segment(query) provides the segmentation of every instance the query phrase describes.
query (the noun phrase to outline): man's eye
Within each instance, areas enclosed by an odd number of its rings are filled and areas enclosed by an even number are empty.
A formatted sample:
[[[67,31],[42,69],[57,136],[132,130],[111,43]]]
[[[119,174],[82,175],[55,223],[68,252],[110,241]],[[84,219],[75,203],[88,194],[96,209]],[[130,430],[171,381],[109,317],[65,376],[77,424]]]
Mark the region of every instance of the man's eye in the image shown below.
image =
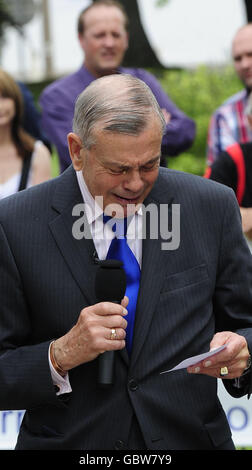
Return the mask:
[[[104,37],[104,34],[103,33],[100,33],[95,35],[94,36],[95,39],[100,39]]]
[[[157,164],[157,162],[155,162],[150,164],[149,164],[142,167],[141,170],[143,171],[147,171],[145,172],[149,171],[154,170],[152,169],[156,168]]]
[[[126,170],[124,169],[110,169],[110,172],[113,174],[118,175],[122,174],[126,174]]]

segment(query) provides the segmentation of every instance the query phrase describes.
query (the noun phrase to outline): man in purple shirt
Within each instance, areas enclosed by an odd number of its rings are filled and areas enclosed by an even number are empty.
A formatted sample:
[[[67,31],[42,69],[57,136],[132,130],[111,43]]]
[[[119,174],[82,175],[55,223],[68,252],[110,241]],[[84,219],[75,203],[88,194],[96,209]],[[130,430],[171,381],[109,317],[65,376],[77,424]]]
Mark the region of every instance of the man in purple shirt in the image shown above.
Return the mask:
[[[71,131],[74,112],[74,106],[78,95],[94,80],[102,76],[117,73],[127,73],[139,78],[145,82],[151,89],[163,111],[166,122],[166,131],[162,143],[162,165],[166,165],[165,156],[174,156],[187,149],[191,146],[195,136],[195,122],[180,111],[164,92],[156,78],[151,74],[142,69],[120,67],[128,46],[128,18],[121,4],[113,0],[99,0],[81,12],[78,22],[78,33],[80,45],[83,50],[85,58],[84,63],[78,71],[54,82],[45,88],[40,98],[40,103],[42,110],[42,123],[44,130],[57,150],[60,161],[61,171],[64,171],[71,162],[69,154],[66,135]]]

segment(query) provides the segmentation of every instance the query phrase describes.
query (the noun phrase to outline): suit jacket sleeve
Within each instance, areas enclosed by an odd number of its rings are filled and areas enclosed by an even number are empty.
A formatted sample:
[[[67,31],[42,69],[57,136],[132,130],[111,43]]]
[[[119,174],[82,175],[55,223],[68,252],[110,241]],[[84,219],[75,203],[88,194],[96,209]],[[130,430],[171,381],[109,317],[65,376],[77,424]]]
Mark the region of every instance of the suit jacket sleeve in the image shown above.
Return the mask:
[[[239,208],[234,193],[230,189],[230,196],[227,200],[227,206],[223,222],[218,271],[214,296],[213,305],[216,321],[216,331],[233,331],[245,337],[247,341],[250,352],[252,352],[252,329],[251,325],[252,307],[252,258],[245,239],[242,232]],[[239,397],[246,394],[250,395],[252,388],[251,372],[244,379],[243,387],[239,389],[234,386],[234,381],[230,380],[224,380],[223,383],[230,394],[235,397]]]
[[[2,225],[0,223],[0,290],[1,304],[0,327],[0,407],[2,410],[13,409],[25,409],[35,407],[45,403],[60,406],[64,406],[63,402],[56,396],[55,390],[52,382],[48,359],[48,348],[51,341],[47,341],[37,344],[32,344],[31,335],[33,326],[32,321],[29,315],[29,306],[26,301],[25,294],[20,276],[18,270]]]

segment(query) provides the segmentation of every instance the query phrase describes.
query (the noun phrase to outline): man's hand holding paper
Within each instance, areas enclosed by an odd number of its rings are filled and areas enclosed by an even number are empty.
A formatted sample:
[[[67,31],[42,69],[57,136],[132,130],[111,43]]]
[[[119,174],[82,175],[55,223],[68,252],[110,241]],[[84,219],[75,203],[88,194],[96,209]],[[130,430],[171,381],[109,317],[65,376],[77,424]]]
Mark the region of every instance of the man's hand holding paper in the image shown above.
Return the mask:
[[[232,332],[226,331],[215,334],[210,344],[210,351],[196,356],[190,357],[184,360],[171,369],[161,373],[166,373],[187,368],[187,373],[204,374],[217,378],[225,378],[232,379],[240,377],[248,367],[249,360],[250,356],[246,340],[244,337]]]
[[[218,378],[233,379],[241,376],[248,365],[249,353],[246,340],[244,337],[232,332],[226,331],[215,334],[210,344],[210,350],[217,348],[225,344],[227,346],[223,350],[207,359],[195,364],[186,370],[190,373],[205,374]],[[223,369],[224,375],[220,375]]]

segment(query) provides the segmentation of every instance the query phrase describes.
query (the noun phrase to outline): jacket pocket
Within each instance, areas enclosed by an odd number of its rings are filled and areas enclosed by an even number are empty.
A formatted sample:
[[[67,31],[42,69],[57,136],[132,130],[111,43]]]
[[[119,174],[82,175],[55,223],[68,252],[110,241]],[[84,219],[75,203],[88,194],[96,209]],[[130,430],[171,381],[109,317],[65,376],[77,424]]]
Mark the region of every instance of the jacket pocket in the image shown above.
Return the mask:
[[[167,292],[178,289],[184,288],[191,285],[201,283],[208,280],[209,278],[206,264],[202,264],[197,266],[196,266],[182,272],[176,273],[165,277],[161,290],[161,294]]]

